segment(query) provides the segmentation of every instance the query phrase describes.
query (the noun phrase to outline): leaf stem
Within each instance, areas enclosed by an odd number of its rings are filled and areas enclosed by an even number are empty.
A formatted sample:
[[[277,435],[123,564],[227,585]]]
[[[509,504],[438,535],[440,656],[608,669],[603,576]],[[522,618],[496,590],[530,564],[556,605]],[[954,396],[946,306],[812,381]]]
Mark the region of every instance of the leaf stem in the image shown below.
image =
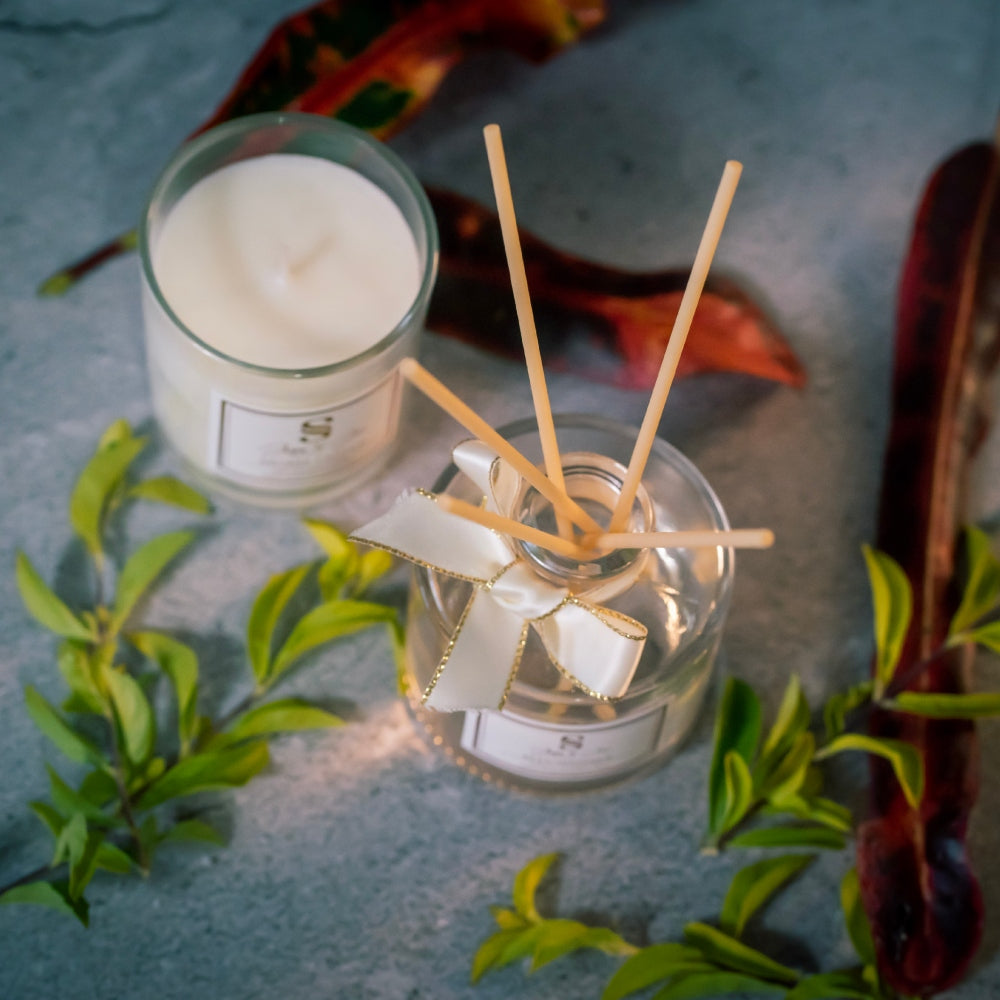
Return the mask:
[[[66,865],[59,865],[54,867],[50,865],[42,865],[4,885],[0,886],[0,897],[8,891],[19,886],[41,880],[48,872],[57,872]]]
[[[118,793],[122,816],[126,822],[131,840],[134,845],[136,861],[144,875],[149,873],[150,859],[143,842],[140,829],[134,813],[125,778],[125,765],[118,737],[118,731],[113,712],[109,711],[106,716],[111,734],[111,744],[113,763],[113,776]]]

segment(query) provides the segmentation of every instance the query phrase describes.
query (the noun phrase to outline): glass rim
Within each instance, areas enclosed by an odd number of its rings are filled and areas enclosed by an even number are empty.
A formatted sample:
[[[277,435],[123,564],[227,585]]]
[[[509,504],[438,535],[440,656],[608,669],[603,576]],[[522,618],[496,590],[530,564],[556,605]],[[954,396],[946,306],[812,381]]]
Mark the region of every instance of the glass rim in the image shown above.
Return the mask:
[[[240,117],[221,124],[186,141],[175,153],[159,175],[146,202],[139,224],[137,242],[144,281],[159,306],[179,332],[194,346],[208,356],[245,371],[271,378],[294,380],[322,377],[357,368],[385,353],[411,329],[415,320],[426,308],[436,280],[439,258],[439,240],[435,216],[426,192],[408,165],[390,148],[363,130],[338,120],[303,112],[266,112]],[[362,352],[328,364],[301,368],[279,368],[247,361],[226,353],[206,342],[181,320],[164,296],[152,264],[150,245],[151,211],[178,172],[196,157],[221,140],[258,129],[283,125],[299,125],[315,132],[342,136],[367,149],[389,165],[415,200],[426,237],[426,256],[416,296],[400,320],[381,338]]]

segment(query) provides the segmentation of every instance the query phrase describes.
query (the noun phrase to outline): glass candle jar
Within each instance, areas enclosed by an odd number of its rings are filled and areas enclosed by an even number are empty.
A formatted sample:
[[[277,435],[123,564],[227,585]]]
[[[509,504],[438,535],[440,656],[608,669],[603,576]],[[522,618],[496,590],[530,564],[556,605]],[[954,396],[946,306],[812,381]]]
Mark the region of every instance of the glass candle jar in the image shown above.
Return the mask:
[[[301,506],[343,491],[380,469],[389,457],[400,420],[403,384],[395,369],[402,358],[415,353],[436,274],[438,251],[436,226],[427,196],[405,164],[388,148],[358,129],[321,116],[283,113],[248,116],[217,127],[184,145],[156,183],[139,230],[147,361],[154,413],[167,439],[210,489],[263,505]]]
[[[636,619],[648,629],[645,645],[629,687],[621,698],[604,699],[582,691],[552,662],[534,631],[530,631],[518,670],[502,709],[444,713],[423,708],[420,700],[448,648],[472,585],[422,566],[415,569],[410,595],[406,652],[407,689],[412,711],[432,742],[461,765],[488,781],[546,792],[576,791],[604,786],[654,769],[669,757],[693,725],[709,685],[730,600],[734,555],[728,547],[624,549],[584,562],[556,555],[527,543],[515,542],[520,557],[539,576],[584,600]],[[607,523],[618,498],[637,432],[628,427],[593,416],[568,415],[555,418],[567,491],[601,523]],[[629,531],[726,530],[729,524],[717,497],[695,466],[671,446],[657,438],[632,509]],[[557,529],[551,505],[527,486],[514,509],[517,519],[550,532]],[[503,436],[535,462],[543,460],[535,421],[523,421],[501,429]],[[453,464],[446,468],[432,490],[478,504],[483,496]]]

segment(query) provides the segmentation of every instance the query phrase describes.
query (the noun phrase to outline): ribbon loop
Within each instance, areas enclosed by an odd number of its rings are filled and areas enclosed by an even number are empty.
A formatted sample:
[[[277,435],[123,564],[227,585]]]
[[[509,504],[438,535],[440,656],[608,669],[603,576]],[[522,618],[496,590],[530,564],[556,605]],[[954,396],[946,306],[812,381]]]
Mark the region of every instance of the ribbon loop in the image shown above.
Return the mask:
[[[584,600],[538,576],[510,539],[488,528],[441,509],[432,494],[413,492],[402,495],[387,513],[352,533],[353,540],[381,548],[430,570],[470,582],[474,589],[422,699],[425,706],[443,711],[502,708],[518,668],[530,628],[535,629],[555,667],[591,696],[607,700],[620,697],[627,691],[644,646],[647,629],[638,621]],[[455,461],[483,491],[489,507],[506,514],[520,489],[520,477],[482,442],[465,442],[454,451]]]

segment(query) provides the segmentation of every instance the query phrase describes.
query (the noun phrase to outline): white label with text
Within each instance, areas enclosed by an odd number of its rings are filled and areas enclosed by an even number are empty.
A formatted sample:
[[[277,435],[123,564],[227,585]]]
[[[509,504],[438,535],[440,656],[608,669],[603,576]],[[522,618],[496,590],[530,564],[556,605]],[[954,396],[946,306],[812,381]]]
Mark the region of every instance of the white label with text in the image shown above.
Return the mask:
[[[292,412],[273,411],[245,405],[215,394],[212,400],[212,425],[209,462],[219,474],[243,481],[249,479],[260,485],[299,487],[324,484],[385,446],[395,434],[400,396],[398,379],[391,376],[368,392],[348,402],[327,408]]]
[[[565,726],[524,720],[505,712],[483,711],[466,713],[461,742],[461,747],[486,762],[523,777],[544,780],[584,780],[616,773],[633,764],[637,766],[657,748],[666,709],[660,709],[630,720],[598,724]]]

